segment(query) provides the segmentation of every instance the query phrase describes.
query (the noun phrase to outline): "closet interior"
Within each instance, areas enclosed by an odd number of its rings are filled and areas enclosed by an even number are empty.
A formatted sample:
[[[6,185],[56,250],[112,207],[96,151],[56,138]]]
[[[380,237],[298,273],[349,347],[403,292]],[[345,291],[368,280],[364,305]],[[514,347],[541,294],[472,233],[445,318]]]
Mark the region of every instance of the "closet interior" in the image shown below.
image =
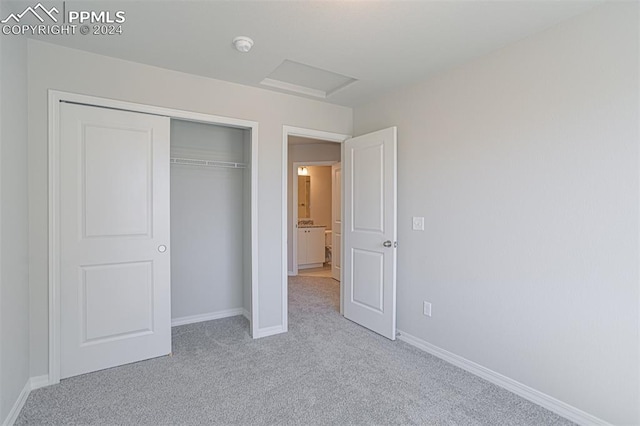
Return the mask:
[[[243,315],[250,320],[251,298],[251,130],[176,119],[171,119],[171,126],[171,286],[172,326],[238,315]]]

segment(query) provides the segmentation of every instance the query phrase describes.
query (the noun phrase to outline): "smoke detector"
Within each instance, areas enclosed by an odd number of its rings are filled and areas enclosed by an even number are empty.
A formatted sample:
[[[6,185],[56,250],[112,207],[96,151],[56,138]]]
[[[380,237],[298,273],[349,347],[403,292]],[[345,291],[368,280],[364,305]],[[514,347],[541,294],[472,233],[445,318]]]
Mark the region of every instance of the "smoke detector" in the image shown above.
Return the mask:
[[[233,39],[233,43],[235,47],[239,52],[246,53],[250,51],[254,43],[252,39],[248,37],[244,36],[238,36]]]

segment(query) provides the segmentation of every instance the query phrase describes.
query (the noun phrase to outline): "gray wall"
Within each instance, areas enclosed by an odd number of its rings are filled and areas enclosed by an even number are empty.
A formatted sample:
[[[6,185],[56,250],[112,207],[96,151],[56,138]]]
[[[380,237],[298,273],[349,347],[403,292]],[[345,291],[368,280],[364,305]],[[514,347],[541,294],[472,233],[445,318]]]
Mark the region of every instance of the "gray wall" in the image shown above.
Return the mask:
[[[48,286],[47,267],[48,245],[47,199],[47,89],[54,89],[146,104],[256,121],[259,125],[258,158],[258,246],[258,279],[261,290],[259,294],[259,328],[277,327],[282,324],[282,255],[283,251],[282,232],[283,202],[282,197],[283,125],[324,130],[337,133],[351,134],[352,109],[274,92],[168,70],[71,49],[29,39],[28,59],[29,66],[29,200],[31,317],[31,371],[34,376],[47,373],[48,323]]]
[[[171,164],[171,295],[173,319],[243,308],[243,287],[245,260],[250,266],[251,258],[245,259],[243,231],[251,223],[245,223],[243,185],[245,172],[241,169],[201,167]],[[171,157],[190,158],[244,163],[245,130],[177,120],[171,120]]]
[[[358,135],[393,125],[398,125],[398,221],[399,236],[397,293],[399,329],[552,396],[614,424],[639,424],[639,244],[638,125],[639,110],[638,29],[638,4],[616,3],[596,8],[589,13],[414,86],[403,89],[354,110],[354,131]],[[425,232],[411,231],[411,216],[425,216]],[[421,313],[422,300],[433,302],[433,317],[427,318]]]
[[[3,35],[0,39],[0,424],[4,421],[29,379],[29,297],[28,274],[28,247],[27,160],[27,47],[26,38]],[[6,12],[5,7],[0,7],[0,16],[5,16]]]
[[[292,207],[293,200],[291,188],[292,188],[293,162],[316,161],[340,161],[341,157],[341,143],[324,142],[326,143],[288,144],[288,152],[287,205],[287,232],[288,260],[287,264],[289,273],[293,270],[292,259],[292,235],[293,230]]]

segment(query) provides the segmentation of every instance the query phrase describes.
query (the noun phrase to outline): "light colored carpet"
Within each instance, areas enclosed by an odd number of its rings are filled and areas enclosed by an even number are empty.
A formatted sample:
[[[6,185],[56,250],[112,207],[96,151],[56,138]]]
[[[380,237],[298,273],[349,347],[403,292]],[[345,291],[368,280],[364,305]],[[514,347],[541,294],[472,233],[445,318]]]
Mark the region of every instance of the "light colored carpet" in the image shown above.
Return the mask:
[[[138,424],[154,425],[251,424],[405,424],[440,425],[567,425],[571,423],[544,409],[462,370],[399,341],[391,342],[341,317],[338,312],[338,283],[328,278],[297,277],[289,279],[290,333],[256,340],[249,338],[247,321],[241,316],[173,328],[174,355],[128,365],[64,380],[58,385],[33,391],[17,421],[17,425],[81,425],[96,424],[115,425]]]

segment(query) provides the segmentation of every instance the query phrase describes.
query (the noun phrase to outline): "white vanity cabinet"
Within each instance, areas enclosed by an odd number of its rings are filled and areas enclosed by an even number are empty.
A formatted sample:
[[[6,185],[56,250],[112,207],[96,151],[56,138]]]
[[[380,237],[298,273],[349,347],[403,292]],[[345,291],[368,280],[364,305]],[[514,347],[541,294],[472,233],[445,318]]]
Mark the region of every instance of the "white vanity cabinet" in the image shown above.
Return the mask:
[[[321,227],[302,227],[298,228],[298,242],[297,246],[298,268],[300,269],[322,267],[325,259],[325,226]]]

